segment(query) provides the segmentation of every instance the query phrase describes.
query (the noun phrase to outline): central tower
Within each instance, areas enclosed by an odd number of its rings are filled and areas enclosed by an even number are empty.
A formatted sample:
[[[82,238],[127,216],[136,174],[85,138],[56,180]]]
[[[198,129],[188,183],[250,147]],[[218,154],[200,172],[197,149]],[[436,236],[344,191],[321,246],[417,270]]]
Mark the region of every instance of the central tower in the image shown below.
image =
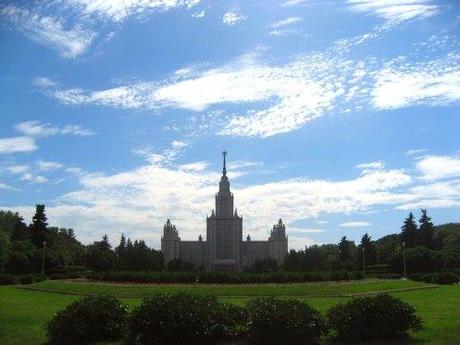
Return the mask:
[[[238,271],[240,268],[240,244],[242,240],[242,217],[238,216],[237,212],[233,206],[233,195],[230,190],[230,183],[227,176],[226,163],[227,152],[222,152],[223,158],[223,163],[222,176],[219,185],[219,190],[215,197],[215,212],[213,209],[210,217],[207,217],[207,231],[208,253],[208,269],[212,271]]]

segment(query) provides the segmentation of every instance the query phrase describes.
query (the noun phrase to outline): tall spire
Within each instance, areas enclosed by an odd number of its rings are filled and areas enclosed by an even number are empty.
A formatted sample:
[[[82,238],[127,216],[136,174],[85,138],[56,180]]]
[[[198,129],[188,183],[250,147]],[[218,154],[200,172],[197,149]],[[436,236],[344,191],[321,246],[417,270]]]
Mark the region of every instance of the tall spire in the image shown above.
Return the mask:
[[[223,158],[223,171],[222,169],[223,176],[226,176],[227,171],[226,168],[226,158],[227,152],[225,151],[222,152]]]

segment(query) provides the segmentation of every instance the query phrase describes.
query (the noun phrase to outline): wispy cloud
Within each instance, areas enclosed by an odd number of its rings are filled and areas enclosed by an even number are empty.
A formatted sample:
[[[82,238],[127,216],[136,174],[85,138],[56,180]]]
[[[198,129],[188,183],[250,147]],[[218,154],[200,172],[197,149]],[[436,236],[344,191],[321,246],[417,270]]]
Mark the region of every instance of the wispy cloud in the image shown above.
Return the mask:
[[[59,19],[33,12],[27,9],[23,9],[15,6],[7,6],[0,9],[0,16],[4,22],[9,23],[13,28],[22,32],[31,39],[42,45],[49,46],[59,51],[60,55],[65,58],[74,58],[86,52],[96,36],[96,33],[80,25],[76,25],[70,29],[66,29],[63,22]]]
[[[298,17],[287,17],[287,18],[277,21],[270,25],[270,27],[276,29],[287,26],[295,24],[302,21],[302,18]]]
[[[152,13],[162,12],[177,8],[191,8],[199,3],[201,0],[151,0],[147,1],[143,0],[100,0],[96,1],[90,0],[64,0],[67,4],[80,10],[83,15],[87,15],[94,16],[103,20],[110,20],[116,22],[121,22],[130,16],[139,17],[143,17]]]
[[[16,130],[25,135],[33,137],[44,137],[61,134],[62,135],[90,136],[95,135],[95,132],[84,128],[78,125],[68,125],[61,127],[54,126],[48,123],[42,123],[38,121],[27,121],[17,124],[15,127]]]
[[[40,160],[36,162],[36,164],[39,168],[40,170],[45,171],[51,171],[59,169],[63,167],[63,165],[57,162]]]
[[[304,3],[308,0],[288,0],[288,1],[283,2],[281,6],[284,7],[293,7]]]
[[[429,62],[417,63],[402,62],[398,59],[392,61],[385,67],[376,74],[376,80],[375,87],[372,92],[373,104],[380,109],[388,109],[405,107],[413,105],[447,105],[460,100],[460,54],[452,53],[441,59],[434,60]]]
[[[31,168],[27,165],[10,165],[9,167],[8,165],[6,169],[12,174],[21,174],[26,172]]]
[[[424,18],[432,16],[438,13],[439,9],[439,6],[434,4],[432,0],[348,0],[351,9],[355,11],[367,13],[392,21],[404,21],[416,18]]]
[[[29,152],[34,151],[38,148],[33,138],[23,136],[19,137],[5,138],[0,138],[0,154],[9,154],[21,152]]]
[[[230,12],[225,13],[222,18],[222,22],[227,25],[232,26],[237,24],[247,19],[247,17],[234,11],[230,11]]]
[[[368,227],[372,225],[370,222],[364,221],[351,221],[353,222],[348,222],[342,223],[339,225],[340,227],[351,228],[364,227]]]

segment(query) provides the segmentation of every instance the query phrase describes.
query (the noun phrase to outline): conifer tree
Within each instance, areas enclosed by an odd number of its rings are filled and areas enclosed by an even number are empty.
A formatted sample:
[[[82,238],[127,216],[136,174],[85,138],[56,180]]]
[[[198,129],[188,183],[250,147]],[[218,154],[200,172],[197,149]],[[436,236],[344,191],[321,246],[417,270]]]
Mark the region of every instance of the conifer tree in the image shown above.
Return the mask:
[[[338,252],[339,261],[343,264],[347,263],[351,258],[351,252],[350,243],[346,238],[346,236],[343,236],[338,246],[339,246],[339,254]]]
[[[404,224],[401,228],[401,239],[404,243],[405,241],[405,246],[408,248],[416,246],[417,242],[417,226],[414,219],[412,212],[410,212],[409,216],[405,219]]]
[[[123,258],[126,252],[126,239],[123,233],[122,233],[119,245],[115,250],[116,253],[118,257]]]
[[[427,210],[425,209],[421,209],[422,215],[419,221],[420,225],[419,230],[419,244],[428,248],[433,249],[434,245],[433,232],[434,234],[433,222],[432,224],[431,219],[427,214]]]
[[[31,238],[34,245],[41,248],[43,246],[43,242],[46,240],[47,230],[47,218],[45,212],[45,205],[41,204],[36,204],[36,210],[35,214],[32,219],[32,223],[30,226],[31,234]]]

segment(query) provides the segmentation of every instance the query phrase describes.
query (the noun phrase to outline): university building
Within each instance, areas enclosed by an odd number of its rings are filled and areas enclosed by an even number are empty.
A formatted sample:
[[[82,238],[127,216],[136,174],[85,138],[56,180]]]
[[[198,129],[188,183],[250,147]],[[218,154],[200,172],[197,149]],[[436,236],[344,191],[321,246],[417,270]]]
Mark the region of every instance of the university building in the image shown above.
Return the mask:
[[[206,241],[200,235],[197,241],[182,241],[179,236],[179,232],[168,218],[164,226],[161,241],[161,249],[166,263],[177,258],[192,262],[196,268],[203,268],[210,271],[239,271],[247,267],[251,267],[255,261],[270,258],[275,259],[279,264],[283,263],[288,250],[288,241],[284,224],[281,219],[273,227],[268,241],[252,241],[249,235],[243,241],[243,218],[239,216],[237,211],[234,207],[234,197],[231,191],[226,169],[226,152],[223,152],[223,169],[218,191],[215,196],[215,208],[206,220]]]

